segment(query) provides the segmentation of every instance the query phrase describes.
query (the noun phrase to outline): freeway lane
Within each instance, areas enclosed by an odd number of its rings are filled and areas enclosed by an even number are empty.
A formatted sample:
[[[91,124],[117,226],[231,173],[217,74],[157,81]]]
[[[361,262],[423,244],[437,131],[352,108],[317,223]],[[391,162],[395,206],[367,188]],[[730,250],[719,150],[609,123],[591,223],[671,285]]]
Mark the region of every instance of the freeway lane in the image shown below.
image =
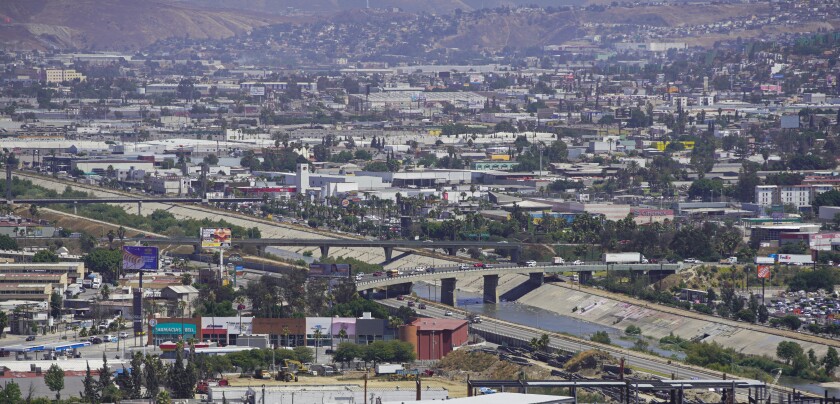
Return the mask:
[[[573,352],[590,349],[598,349],[609,353],[617,358],[624,357],[627,361],[627,365],[666,378],[674,374],[675,379],[720,379],[723,375],[718,372],[678,362],[612,346],[599,344],[561,334],[524,326],[509,322],[483,316],[481,324],[470,324],[471,328],[486,332],[527,341],[546,333],[551,336],[550,347],[566,351]],[[427,309],[414,308],[420,316],[435,318],[449,318],[466,319],[466,312],[457,308],[450,308],[435,302],[425,301]],[[376,301],[388,307],[397,308],[407,303],[391,298]],[[785,395],[792,390],[783,386],[773,386],[774,395],[780,394]],[[446,311],[451,311],[451,316],[445,316]],[[804,394],[813,395],[812,393],[802,391]]]

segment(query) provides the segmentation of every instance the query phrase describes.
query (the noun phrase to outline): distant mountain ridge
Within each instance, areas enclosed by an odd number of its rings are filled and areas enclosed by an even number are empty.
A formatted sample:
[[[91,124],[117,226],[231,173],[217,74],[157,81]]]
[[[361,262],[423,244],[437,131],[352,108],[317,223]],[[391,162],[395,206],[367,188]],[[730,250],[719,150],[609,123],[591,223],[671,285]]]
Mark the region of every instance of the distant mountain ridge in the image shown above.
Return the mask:
[[[281,17],[253,12],[202,8],[197,1],[193,4],[168,2],[163,0],[5,0],[0,3],[0,46],[9,49],[28,49],[73,48],[89,50],[133,50],[162,39],[175,37],[210,38],[227,37],[269,24],[284,21]]]
[[[369,4],[370,8],[399,8],[405,11],[410,12],[452,13],[457,9],[467,12],[483,8],[492,8],[502,6],[517,6],[536,5],[542,7],[581,4],[586,0],[177,0],[184,3],[194,4],[221,9],[231,9],[282,14],[291,9],[306,13],[329,13],[366,8]]]

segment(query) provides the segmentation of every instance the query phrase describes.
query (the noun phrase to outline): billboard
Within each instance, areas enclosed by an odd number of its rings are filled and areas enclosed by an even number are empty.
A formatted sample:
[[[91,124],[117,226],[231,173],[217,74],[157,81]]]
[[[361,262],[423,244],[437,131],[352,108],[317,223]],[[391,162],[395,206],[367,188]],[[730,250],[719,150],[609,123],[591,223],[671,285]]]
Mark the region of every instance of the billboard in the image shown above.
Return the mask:
[[[343,278],[349,278],[351,273],[351,264],[310,264],[308,277],[320,277]]]
[[[255,86],[250,88],[249,92],[251,96],[265,96],[265,87],[257,86]]]
[[[770,277],[771,272],[770,267],[769,265],[758,265],[757,268],[757,274],[758,278],[760,278],[769,279]]]
[[[123,270],[150,271],[155,271],[159,268],[158,247],[140,246],[123,246],[122,251],[122,266]]]
[[[201,244],[201,248],[220,248],[218,247],[226,248],[231,246],[231,242],[232,236],[231,229],[227,228],[201,228],[200,234]]]

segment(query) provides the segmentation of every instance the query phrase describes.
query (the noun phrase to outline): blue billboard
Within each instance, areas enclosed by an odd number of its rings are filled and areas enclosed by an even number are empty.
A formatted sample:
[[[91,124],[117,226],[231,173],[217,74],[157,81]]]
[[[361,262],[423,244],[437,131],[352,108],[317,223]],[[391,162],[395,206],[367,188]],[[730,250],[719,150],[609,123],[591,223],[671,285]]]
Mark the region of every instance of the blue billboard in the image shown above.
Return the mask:
[[[156,271],[158,268],[158,247],[138,246],[123,246],[123,270],[152,271]]]

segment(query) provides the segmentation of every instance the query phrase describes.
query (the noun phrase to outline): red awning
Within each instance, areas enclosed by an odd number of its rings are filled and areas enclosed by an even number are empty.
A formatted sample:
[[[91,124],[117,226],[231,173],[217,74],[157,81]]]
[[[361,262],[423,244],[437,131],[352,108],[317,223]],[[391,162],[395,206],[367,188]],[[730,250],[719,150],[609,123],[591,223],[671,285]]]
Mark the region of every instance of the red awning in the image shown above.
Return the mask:
[[[227,335],[227,329],[221,328],[223,329],[201,329],[202,335]]]

